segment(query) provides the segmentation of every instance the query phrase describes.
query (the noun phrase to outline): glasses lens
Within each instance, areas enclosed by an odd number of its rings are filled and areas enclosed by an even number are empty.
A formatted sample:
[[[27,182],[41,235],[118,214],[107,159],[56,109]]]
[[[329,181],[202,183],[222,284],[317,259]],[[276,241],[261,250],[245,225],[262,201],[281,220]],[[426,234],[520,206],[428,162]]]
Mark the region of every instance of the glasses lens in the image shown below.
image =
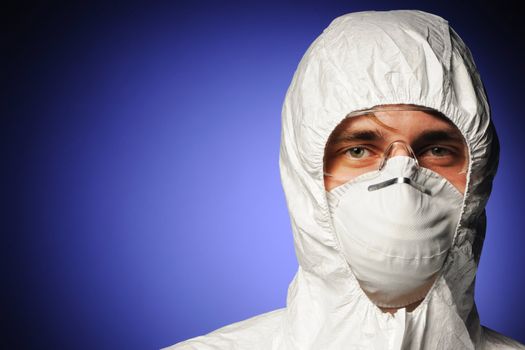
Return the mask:
[[[330,162],[332,169],[325,169],[325,176],[331,177],[331,180],[343,183],[347,182],[354,178],[366,173],[382,170],[388,159],[397,156],[408,156],[414,158],[418,164],[418,159],[409,145],[403,141],[394,141],[383,149],[372,149],[359,146],[346,149],[342,154],[338,155],[338,159],[334,162]]]
[[[326,146],[324,162],[325,188],[333,188],[364,174],[381,170],[389,159],[398,156],[406,156],[414,158],[420,167],[429,169],[439,174],[448,180],[453,179],[457,180],[465,174],[468,166],[468,151],[462,134],[452,122],[434,110],[427,108],[401,105],[387,108],[380,107],[369,110],[350,113],[351,118],[345,118],[334,130],[330,136]],[[403,141],[408,138],[412,141]]]

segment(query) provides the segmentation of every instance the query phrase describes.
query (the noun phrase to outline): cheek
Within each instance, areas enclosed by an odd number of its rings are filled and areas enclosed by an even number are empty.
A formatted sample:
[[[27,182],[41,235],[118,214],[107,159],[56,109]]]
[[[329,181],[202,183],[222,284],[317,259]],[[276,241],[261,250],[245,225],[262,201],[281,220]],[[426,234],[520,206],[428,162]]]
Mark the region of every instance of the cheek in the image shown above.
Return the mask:
[[[325,191],[329,191],[341,184],[338,178],[342,172],[341,167],[337,159],[333,158],[329,158],[325,160],[324,169],[324,173],[334,175],[332,176],[324,176],[324,181]]]
[[[326,173],[330,173],[334,171],[334,170],[337,166],[337,161],[335,156],[331,154],[327,154],[329,155],[325,155],[324,162],[324,170]],[[332,152],[327,152],[330,153]]]
[[[342,181],[339,179],[328,176],[324,176],[324,186],[326,191],[330,191],[336,187],[341,185],[345,183],[345,181]],[[337,176],[337,172],[336,171],[334,175]]]
[[[466,183],[466,174],[454,172],[451,172],[447,174],[442,174],[450,183],[455,186],[457,190],[463,194],[465,193]]]
[[[329,177],[325,176],[324,179],[324,186],[326,191],[329,191],[335,187],[335,183],[334,185],[333,182]]]

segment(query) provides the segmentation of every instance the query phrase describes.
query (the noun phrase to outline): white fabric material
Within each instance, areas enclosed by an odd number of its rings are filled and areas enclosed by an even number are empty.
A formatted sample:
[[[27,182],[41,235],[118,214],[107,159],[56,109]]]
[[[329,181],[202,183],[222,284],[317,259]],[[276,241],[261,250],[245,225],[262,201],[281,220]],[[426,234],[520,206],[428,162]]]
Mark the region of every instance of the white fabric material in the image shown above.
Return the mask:
[[[463,204],[463,196],[449,181],[429,169],[419,168],[414,158],[403,156],[389,158],[383,169],[366,173],[328,192],[327,197],[336,235],[340,249],[355,275],[361,287],[373,303],[382,307],[404,307],[424,298],[442,267],[453,241]],[[392,182],[389,186],[370,191],[370,187],[390,180],[409,179],[411,184]]]
[[[485,231],[485,206],[497,166],[498,150],[497,140],[490,121],[490,111],[484,89],[469,50],[444,19],[421,11],[401,10],[352,13],[336,18],[310,46],[300,62],[287,93],[282,112],[282,137],[280,158],[281,176],[290,214],[299,269],[289,288],[286,308],[227,326],[209,334],[180,343],[171,348],[179,350],[244,349],[248,350],[415,349],[525,349],[522,345],[502,335],[480,326],[473,295],[476,271]],[[371,108],[376,105],[401,103],[421,105],[435,109],[447,116],[463,133],[469,147],[469,164],[467,190],[459,227],[441,273],[421,304],[411,313],[401,309],[394,315],[383,313],[365,295],[339,249],[331,220],[323,182],[323,153],[329,134],[349,112]]]

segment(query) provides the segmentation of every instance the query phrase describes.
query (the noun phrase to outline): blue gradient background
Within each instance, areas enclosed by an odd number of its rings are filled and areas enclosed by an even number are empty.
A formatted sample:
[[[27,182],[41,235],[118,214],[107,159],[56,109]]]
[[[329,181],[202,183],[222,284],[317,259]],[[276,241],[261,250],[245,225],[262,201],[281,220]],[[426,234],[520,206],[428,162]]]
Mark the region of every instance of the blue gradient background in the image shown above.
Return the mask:
[[[297,268],[289,220],[278,171],[281,107],[288,84],[305,49],[332,19],[347,12],[374,9],[419,8],[445,17],[469,45],[487,89],[502,148],[500,168],[488,207],[488,230],[477,279],[476,298],[482,323],[525,343],[523,260],[524,163],[523,110],[523,31],[516,9],[502,1],[459,6],[458,1],[421,3],[417,1],[233,2],[190,1],[158,3],[22,3],[11,9],[6,40],[8,53],[2,74],[6,91],[2,100],[3,211],[1,245],[1,349],[156,349],[285,305],[287,287]]]

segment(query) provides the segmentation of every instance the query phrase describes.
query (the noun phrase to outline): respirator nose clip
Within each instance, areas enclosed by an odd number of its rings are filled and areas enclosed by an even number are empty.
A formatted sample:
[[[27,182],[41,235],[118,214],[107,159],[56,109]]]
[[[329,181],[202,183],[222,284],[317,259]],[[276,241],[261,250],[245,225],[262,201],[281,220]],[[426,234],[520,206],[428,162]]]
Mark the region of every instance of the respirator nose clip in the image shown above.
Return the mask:
[[[419,172],[420,167],[416,156],[409,144],[401,140],[396,140],[387,146],[384,153],[378,170],[382,171],[385,167],[389,159],[396,156],[407,156],[413,160],[415,167],[415,173]],[[398,184],[406,184],[411,186],[424,194],[431,195],[431,191],[416,182],[413,177],[401,176],[397,176],[379,183],[370,185],[367,189],[370,192],[374,191]]]
[[[430,195],[432,194],[430,190],[427,189],[420,185],[410,178],[404,177],[397,177],[379,183],[368,186],[368,191],[373,191],[377,190],[396,184],[407,184],[413,187],[421,192],[425,194]]]

